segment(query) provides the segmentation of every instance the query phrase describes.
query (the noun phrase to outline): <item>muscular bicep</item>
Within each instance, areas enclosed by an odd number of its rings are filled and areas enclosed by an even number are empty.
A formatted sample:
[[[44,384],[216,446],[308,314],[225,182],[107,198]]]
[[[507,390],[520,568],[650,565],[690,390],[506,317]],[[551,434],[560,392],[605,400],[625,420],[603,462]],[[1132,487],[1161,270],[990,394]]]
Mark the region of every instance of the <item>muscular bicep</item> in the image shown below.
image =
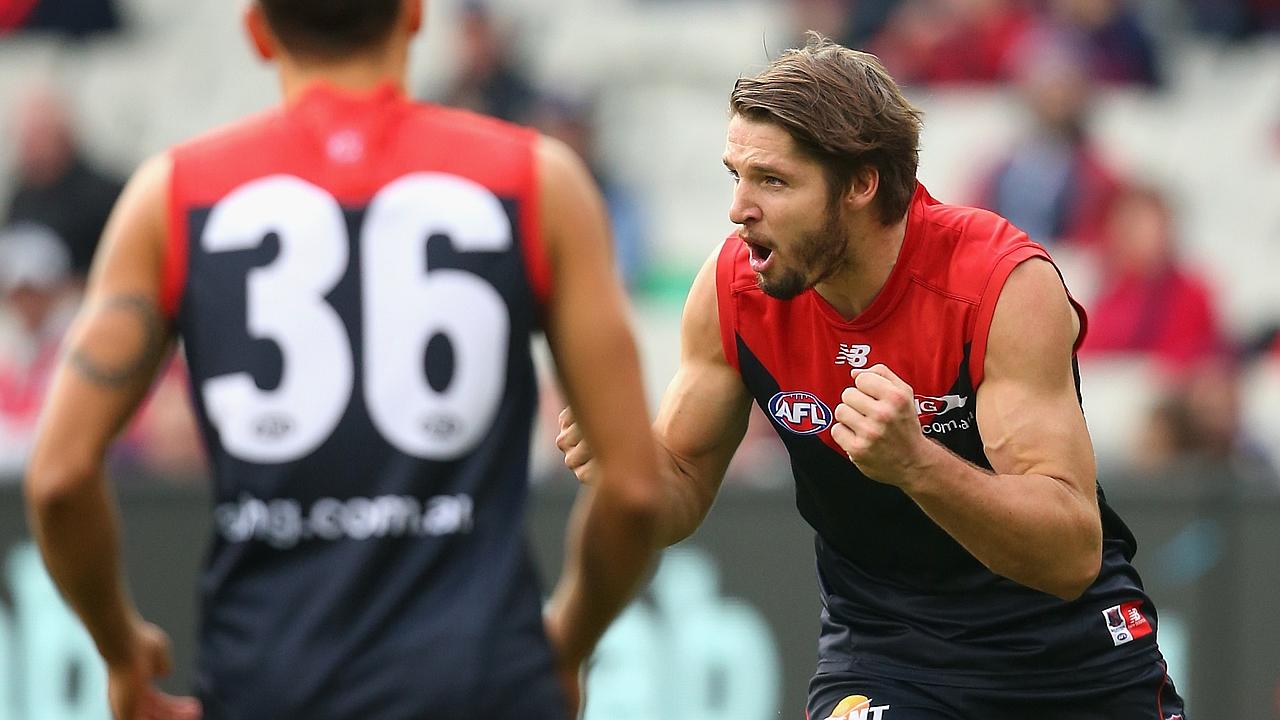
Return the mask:
[[[1072,362],[1073,347],[1080,325],[1056,270],[1047,262],[1029,259],[1011,272],[999,297],[989,333],[983,381],[977,392],[977,418],[987,456],[997,474],[1037,474],[1055,478],[1090,500],[1094,497],[1095,467],[1092,447],[1076,392]]]
[[[106,446],[137,408],[172,343],[172,326],[160,313],[158,301],[165,241],[169,160],[162,157],[147,162],[135,175],[117,203],[102,237],[82,306],[63,343],[62,360],[46,402],[33,464],[51,456],[71,456],[89,462],[105,453]]]
[[[750,397],[737,371],[726,360],[721,344],[715,282],[716,253],[699,270],[690,292],[682,318],[680,367],[663,397],[655,427],[659,440],[671,454],[685,474],[693,478],[704,492],[714,494],[732,457],[745,433],[749,417]]]

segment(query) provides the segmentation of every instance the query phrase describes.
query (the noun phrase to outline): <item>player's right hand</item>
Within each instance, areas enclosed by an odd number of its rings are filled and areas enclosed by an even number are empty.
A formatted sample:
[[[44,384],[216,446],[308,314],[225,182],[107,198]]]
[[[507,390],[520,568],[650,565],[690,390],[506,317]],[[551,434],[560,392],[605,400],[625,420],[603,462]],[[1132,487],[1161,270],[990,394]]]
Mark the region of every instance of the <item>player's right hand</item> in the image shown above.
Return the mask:
[[[564,696],[570,720],[576,720],[581,717],[585,694],[583,684],[583,658],[567,656],[565,650],[564,621],[560,613],[554,608],[548,610],[544,617],[544,625],[547,636],[557,656],[556,671]]]
[[[594,468],[592,451],[585,441],[570,408],[566,407],[559,415],[560,431],[556,439],[556,446],[564,455],[565,464],[575,475],[582,484],[590,484],[594,483]]]
[[[202,713],[199,701],[191,697],[177,697],[162,692],[153,684],[156,678],[168,675],[171,668],[169,638],[158,626],[138,619],[132,629],[132,651],[128,660],[119,664],[108,666],[108,693],[114,720],[200,720]]]

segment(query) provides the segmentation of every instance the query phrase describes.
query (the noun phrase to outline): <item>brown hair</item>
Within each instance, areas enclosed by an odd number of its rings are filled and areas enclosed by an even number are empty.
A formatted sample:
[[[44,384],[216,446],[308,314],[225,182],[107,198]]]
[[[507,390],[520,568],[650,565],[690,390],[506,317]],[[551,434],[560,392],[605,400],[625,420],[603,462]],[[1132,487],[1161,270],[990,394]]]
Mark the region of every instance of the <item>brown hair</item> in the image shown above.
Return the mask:
[[[772,122],[786,129],[803,151],[824,165],[833,201],[846,192],[856,172],[871,166],[879,172],[879,186],[874,200],[880,221],[887,225],[898,222],[906,212],[915,188],[919,154],[920,112],[904,96],[897,85],[874,55],[845,48],[810,30],[804,48],[788,50],[757,75],[738,79],[730,96],[730,110],[751,120]]]
[[[388,38],[402,9],[402,0],[256,0],[261,7],[273,31],[287,50],[296,55],[327,60],[336,59],[374,47]]]

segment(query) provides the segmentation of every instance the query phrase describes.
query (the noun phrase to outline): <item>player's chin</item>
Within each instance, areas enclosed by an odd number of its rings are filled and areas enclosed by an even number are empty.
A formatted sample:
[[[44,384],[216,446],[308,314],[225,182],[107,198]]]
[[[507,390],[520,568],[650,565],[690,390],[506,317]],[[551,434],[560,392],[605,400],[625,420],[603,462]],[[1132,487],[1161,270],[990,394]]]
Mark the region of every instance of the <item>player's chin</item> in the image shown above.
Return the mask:
[[[797,273],[789,272],[778,268],[774,268],[769,271],[756,273],[757,284],[764,293],[776,299],[783,300],[789,300],[795,297],[805,290],[807,286],[803,277]]]

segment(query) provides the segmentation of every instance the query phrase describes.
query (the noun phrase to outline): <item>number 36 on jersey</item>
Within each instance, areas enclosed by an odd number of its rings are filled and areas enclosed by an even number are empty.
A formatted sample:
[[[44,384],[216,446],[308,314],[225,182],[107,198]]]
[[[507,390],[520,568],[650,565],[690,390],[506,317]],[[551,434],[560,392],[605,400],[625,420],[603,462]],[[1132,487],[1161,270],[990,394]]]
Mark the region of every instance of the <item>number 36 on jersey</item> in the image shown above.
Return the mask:
[[[481,276],[456,268],[430,268],[424,260],[427,237],[446,234],[458,253],[503,251],[513,246],[512,224],[499,199],[485,187],[454,175],[416,172],[387,184],[371,200],[356,238],[349,238],[342,206],[322,188],[293,176],[277,175],[248,182],[214,205],[198,241],[206,254],[251,250],[261,245],[268,233],[278,237],[279,252],[269,263],[249,270],[245,285],[247,334],[274,343],[282,359],[281,377],[275,388],[261,389],[250,372],[231,372],[207,379],[199,389],[207,411],[228,453],[249,462],[286,463],[313,452],[333,434],[351,402],[359,372],[365,407],[376,429],[395,449],[424,459],[449,460],[464,455],[478,444],[492,423],[504,391],[510,322],[510,311],[498,291]],[[348,271],[359,254],[360,338],[349,331],[328,297]],[[443,335],[453,352],[452,373],[445,388],[433,388],[423,368],[427,344]]]

